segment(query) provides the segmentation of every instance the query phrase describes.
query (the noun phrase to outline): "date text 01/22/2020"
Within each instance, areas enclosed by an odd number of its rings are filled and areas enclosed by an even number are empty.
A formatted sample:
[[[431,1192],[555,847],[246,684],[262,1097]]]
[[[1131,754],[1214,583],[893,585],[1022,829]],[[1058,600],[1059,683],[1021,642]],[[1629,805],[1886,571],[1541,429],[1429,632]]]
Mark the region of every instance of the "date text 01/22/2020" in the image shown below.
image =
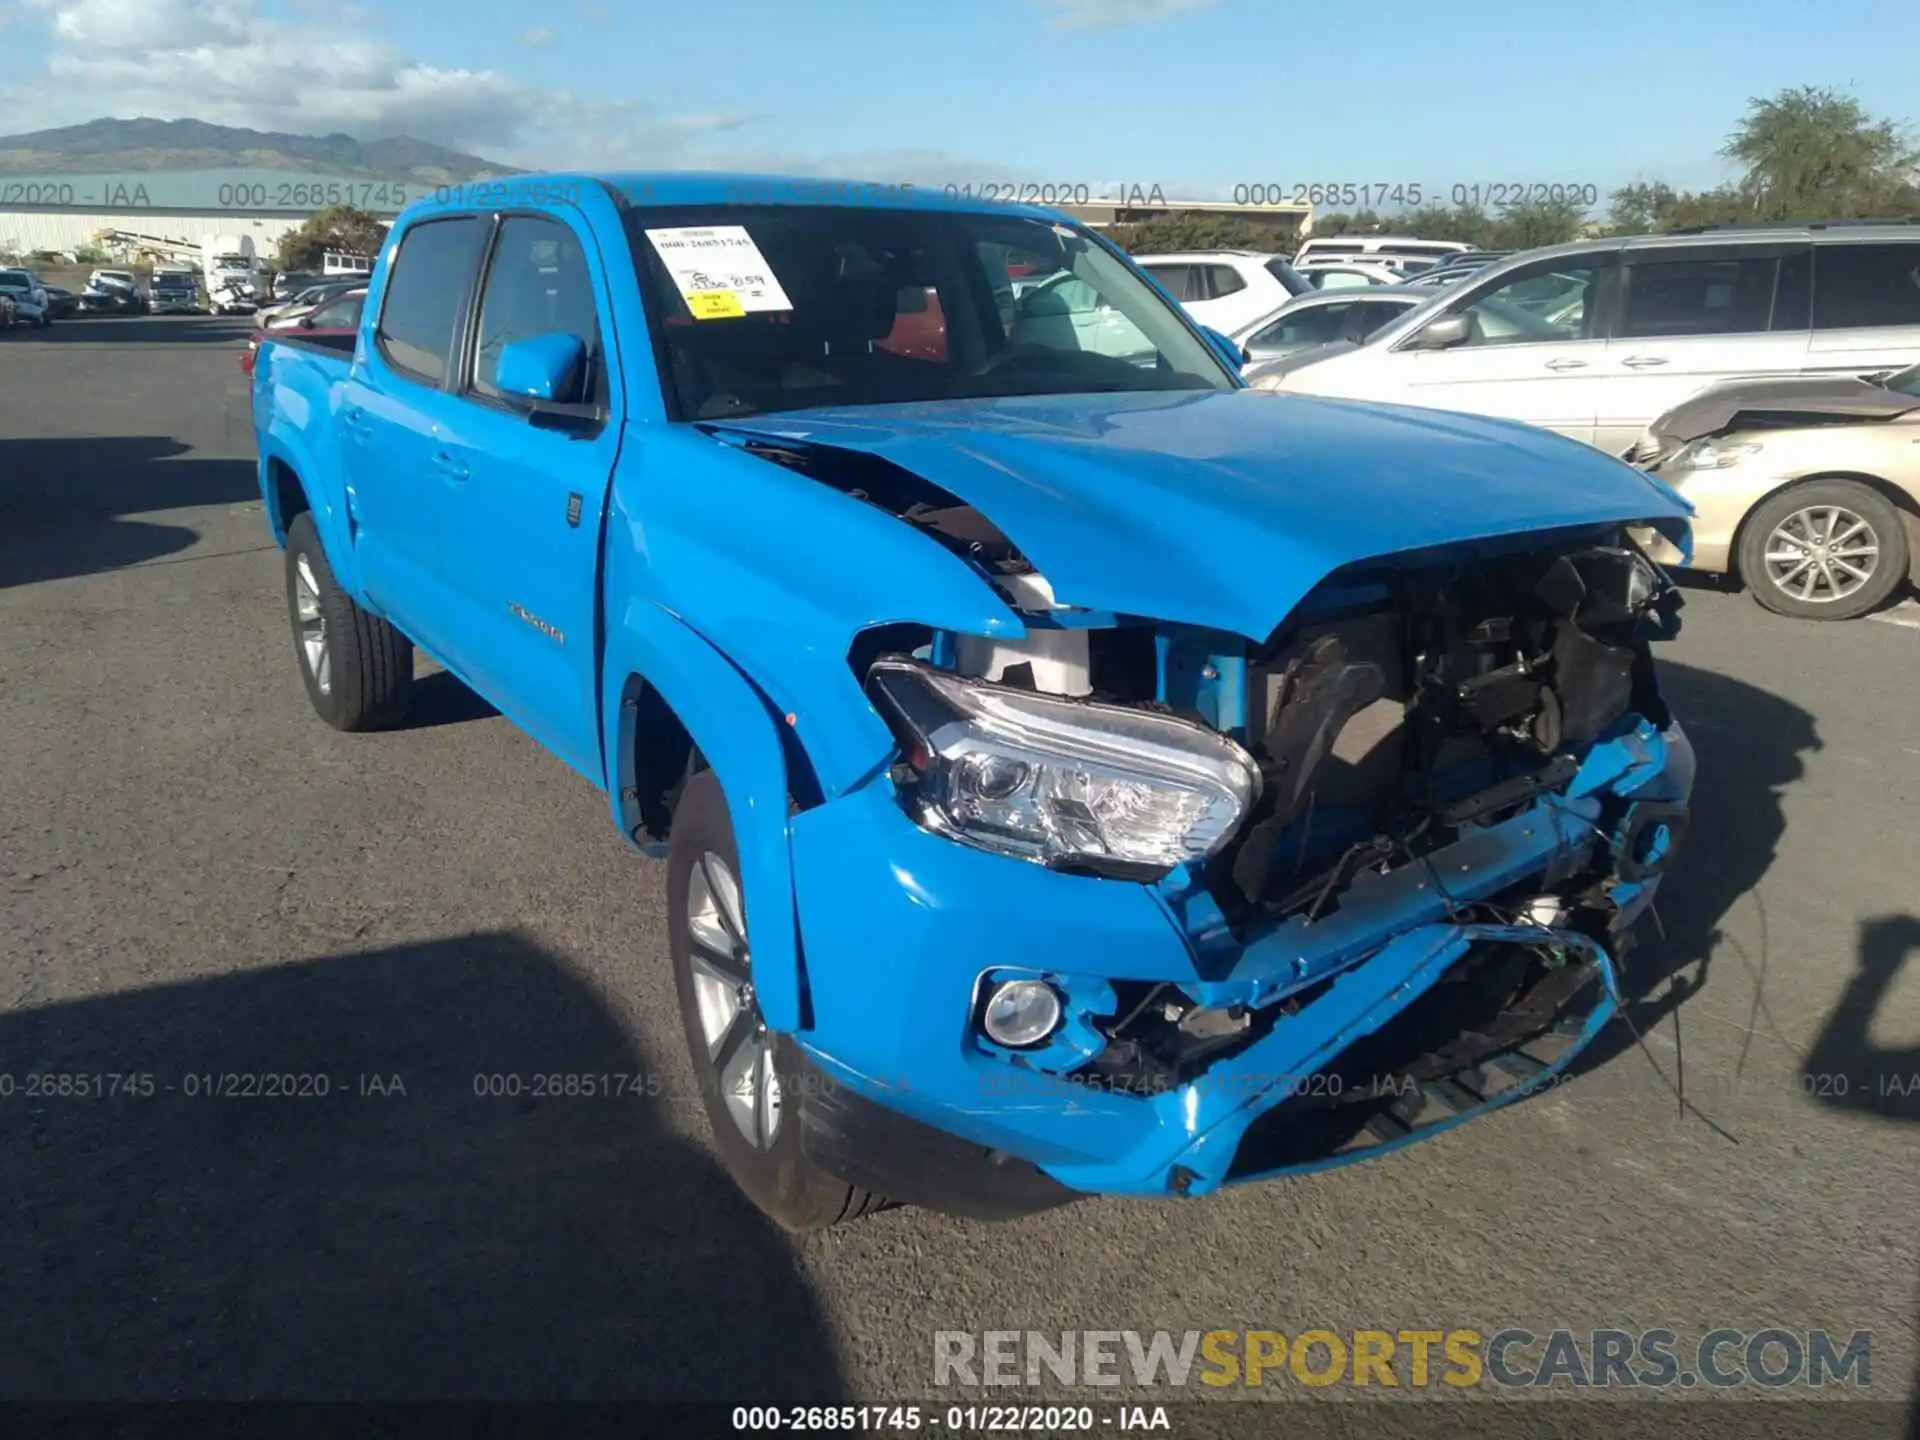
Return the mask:
[[[1599,203],[1602,188],[1593,182],[1526,181],[1454,183],[1446,187],[1406,181],[1377,181],[1369,182],[1256,182],[1236,184],[1230,192],[1233,204],[1243,206],[1345,206],[1367,208],[1386,206],[1418,208],[1429,205],[1495,209],[1523,205],[1576,205],[1587,209]]]
[[[1172,1425],[1163,1405],[959,1405],[943,1407],[907,1404],[858,1406],[737,1406],[731,1412],[731,1428],[738,1433],[810,1434],[876,1432],[896,1435],[921,1431],[965,1433],[1034,1433],[1051,1435],[1101,1431],[1171,1431]]]

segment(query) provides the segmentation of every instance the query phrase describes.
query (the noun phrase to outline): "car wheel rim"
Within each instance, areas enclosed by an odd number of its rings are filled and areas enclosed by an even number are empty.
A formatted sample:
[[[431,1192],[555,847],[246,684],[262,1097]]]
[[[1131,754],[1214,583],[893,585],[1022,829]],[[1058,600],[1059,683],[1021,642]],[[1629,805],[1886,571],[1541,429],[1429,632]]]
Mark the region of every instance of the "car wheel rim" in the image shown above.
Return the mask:
[[[330,693],[331,667],[326,620],[320,598],[319,587],[308,557],[302,554],[296,561],[295,602],[303,657],[319,691],[324,694]]]
[[[1842,505],[1807,506],[1788,515],[1769,534],[1764,558],[1769,580],[1780,593],[1802,603],[1829,604],[1851,598],[1871,581],[1881,558],[1877,534],[1869,522]]]
[[[759,1151],[771,1148],[782,1119],[782,1091],[775,1065],[773,1038],[759,1010],[753,989],[749,949],[739,882],[726,861],[709,850],[689,873],[687,907],[694,997],[711,1079],[737,1129]]]

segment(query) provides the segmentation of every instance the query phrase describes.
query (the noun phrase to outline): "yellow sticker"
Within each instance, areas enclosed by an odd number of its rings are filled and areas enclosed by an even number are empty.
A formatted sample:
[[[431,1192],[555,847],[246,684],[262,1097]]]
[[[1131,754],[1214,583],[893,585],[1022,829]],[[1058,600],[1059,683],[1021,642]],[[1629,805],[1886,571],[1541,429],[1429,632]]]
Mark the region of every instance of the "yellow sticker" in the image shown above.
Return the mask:
[[[696,319],[731,318],[744,316],[745,312],[737,293],[732,290],[712,290],[686,293],[685,299],[692,317]]]

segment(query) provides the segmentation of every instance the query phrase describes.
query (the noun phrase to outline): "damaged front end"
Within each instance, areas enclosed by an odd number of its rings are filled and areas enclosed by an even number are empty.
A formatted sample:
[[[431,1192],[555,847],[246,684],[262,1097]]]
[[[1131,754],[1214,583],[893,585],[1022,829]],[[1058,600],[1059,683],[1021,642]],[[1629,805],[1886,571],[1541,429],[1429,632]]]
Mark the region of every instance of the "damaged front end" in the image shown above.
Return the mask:
[[[1660,695],[1650,646],[1677,633],[1680,595],[1628,534],[1641,521],[1684,546],[1684,506],[1615,461],[1493,422],[1317,407],[1290,416],[1289,444],[1353,468],[1343,497],[1303,472],[1274,479],[1268,407],[1227,396],[1130,406],[1098,426],[1079,414],[890,414],[883,425],[818,412],[779,430],[715,427],[714,438],[912,531],[942,585],[955,559],[1005,608],[987,625],[946,629],[869,614],[844,657],[890,756],[836,767],[821,802],[799,804],[788,825],[806,1010],[794,1037],[825,1077],[876,1105],[809,1108],[809,1151],[843,1178],[910,1202],[992,1216],[994,1190],[1184,1195],[1374,1154],[1431,1134],[1550,1082],[1617,1010],[1617,967],[1686,829],[1693,751]],[[1426,506],[1353,524],[1356,495],[1412,497],[1411,474],[1456,478]],[[783,706],[801,744],[824,733],[819,711]],[[922,1122],[920,1129],[874,1137],[874,1116]]]
[[[1612,530],[1504,552],[1404,557],[1336,571],[1265,641],[1057,605],[1046,582],[1011,546],[975,532],[960,542],[1027,624],[1027,638],[985,640],[894,625],[865,635],[850,660],[900,744],[887,801],[918,830],[990,866],[949,884],[930,850],[889,860],[914,903],[881,943],[921,954],[927,912],[973,911],[957,961],[943,943],[926,956],[938,971],[965,963],[964,1001],[923,973],[906,988],[952,1013],[912,1017],[914,1025],[959,1021],[959,1042],[897,1058],[904,1079],[885,1080],[820,1004],[808,1048],[830,1073],[1078,1191],[1182,1194],[1346,1160],[1437,1131],[1548,1082],[1614,1012],[1617,963],[1686,827],[1692,752],[1660,696],[1648,645],[1677,632],[1680,595],[1621,533]],[[1088,889],[1144,894],[1177,943],[1104,933]],[[795,857],[805,893],[810,825],[833,823],[798,816]],[[835,926],[813,921],[809,954],[831,948]],[[850,834],[837,853],[857,867]]]

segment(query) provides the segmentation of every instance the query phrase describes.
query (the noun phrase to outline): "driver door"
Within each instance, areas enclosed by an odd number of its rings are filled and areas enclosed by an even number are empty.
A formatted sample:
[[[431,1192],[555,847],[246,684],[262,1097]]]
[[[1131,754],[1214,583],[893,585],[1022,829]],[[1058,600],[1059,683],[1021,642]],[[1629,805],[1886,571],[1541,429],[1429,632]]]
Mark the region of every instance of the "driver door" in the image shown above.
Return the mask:
[[[1443,349],[1418,349],[1419,330],[1400,341],[1394,358],[1402,378],[1404,403],[1524,421],[1591,444],[1595,438],[1606,343],[1604,319],[1617,272],[1614,253],[1541,260],[1486,281],[1455,298],[1439,315],[1466,314],[1471,325],[1464,341]]]

